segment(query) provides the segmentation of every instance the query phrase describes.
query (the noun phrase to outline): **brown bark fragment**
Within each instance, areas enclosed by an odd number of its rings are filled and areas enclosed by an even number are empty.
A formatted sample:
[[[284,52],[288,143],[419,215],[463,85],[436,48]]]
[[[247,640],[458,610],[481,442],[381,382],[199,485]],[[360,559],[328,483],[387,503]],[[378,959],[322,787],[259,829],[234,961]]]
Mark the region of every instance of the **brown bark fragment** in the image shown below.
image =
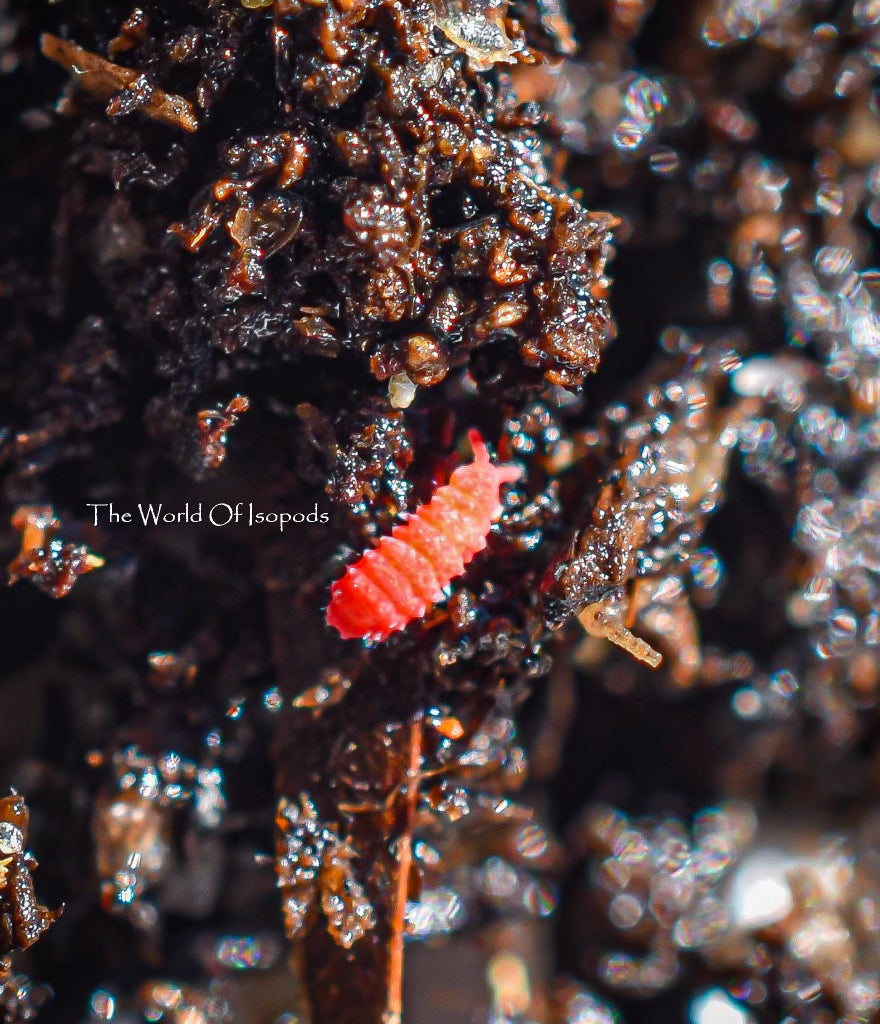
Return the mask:
[[[194,106],[185,97],[165,91],[147,81],[138,71],[115,64],[71,42],[46,32],[41,39],[41,49],[44,56],[58,64],[73,75],[76,83],[97,98],[108,101],[120,109],[108,109],[108,113],[124,113],[121,100],[127,90],[131,95],[131,108],[139,110],[152,119],[192,133],[199,127]]]

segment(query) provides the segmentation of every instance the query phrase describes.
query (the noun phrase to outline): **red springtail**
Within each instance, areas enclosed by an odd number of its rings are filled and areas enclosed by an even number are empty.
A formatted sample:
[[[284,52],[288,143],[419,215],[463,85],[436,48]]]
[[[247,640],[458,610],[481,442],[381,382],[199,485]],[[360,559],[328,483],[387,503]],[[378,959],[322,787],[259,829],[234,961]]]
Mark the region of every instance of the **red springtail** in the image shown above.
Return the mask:
[[[519,478],[521,470],[512,465],[494,466],[480,434],[474,429],[468,434],[474,456],[473,462],[454,469],[447,485],[437,488],[430,501],[379,541],[378,546],[364,553],[331,588],[332,597],[325,620],[344,638],[361,638],[371,641],[384,640],[444,598],[444,587],[463,572],[466,564],[484,547],[492,523],[501,512],[500,487]]]

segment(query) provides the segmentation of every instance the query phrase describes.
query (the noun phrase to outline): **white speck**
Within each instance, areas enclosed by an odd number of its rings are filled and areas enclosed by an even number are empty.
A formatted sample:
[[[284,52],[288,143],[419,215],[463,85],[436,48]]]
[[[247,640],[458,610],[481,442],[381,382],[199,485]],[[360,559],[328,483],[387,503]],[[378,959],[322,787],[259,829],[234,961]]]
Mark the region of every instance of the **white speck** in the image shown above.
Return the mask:
[[[417,392],[417,386],[405,372],[393,374],[389,380],[389,400],[393,408],[401,409],[409,407],[414,400]]]
[[[778,358],[763,356],[755,356],[745,362],[732,376],[732,386],[737,393],[745,397],[761,397],[782,391],[793,385],[799,387],[805,383],[807,372],[806,366],[792,358]]]
[[[781,851],[772,849],[761,849],[746,857],[735,871],[732,881],[729,896],[729,906],[734,923],[743,930],[750,931],[778,922],[787,916],[793,908],[793,898],[786,874],[795,866],[792,858]]]
[[[692,1024],[747,1024],[754,1021],[754,1017],[739,1004],[732,1000],[722,989],[716,988],[708,991],[695,998],[691,1004],[690,1013]]]

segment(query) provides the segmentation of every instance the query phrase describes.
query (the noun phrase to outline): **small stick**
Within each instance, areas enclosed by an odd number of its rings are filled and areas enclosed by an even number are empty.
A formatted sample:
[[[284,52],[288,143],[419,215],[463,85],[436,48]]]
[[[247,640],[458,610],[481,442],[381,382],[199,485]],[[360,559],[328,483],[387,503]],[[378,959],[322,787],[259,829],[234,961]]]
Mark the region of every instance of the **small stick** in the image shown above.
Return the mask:
[[[390,937],[387,1010],[384,1019],[390,1024],[400,1024],[402,1017],[402,1003],[405,915],[412,858],[412,835],[419,790],[422,740],[422,723],[419,717],[410,722],[408,744],[409,760],[405,783],[403,817],[401,832],[396,844],[398,868],[397,882]]]
[[[141,78],[141,72],[113,63],[69,41],[47,32],[41,36],[40,44],[43,55],[56,63],[73,75],[76,83],[101,100],[112,100],[126,89],[135,86]],[[138,109],[152,119],[189,132],[196,132],[199,126],[194,107],[185,97],[167,92],[153,85],[148,96]]]

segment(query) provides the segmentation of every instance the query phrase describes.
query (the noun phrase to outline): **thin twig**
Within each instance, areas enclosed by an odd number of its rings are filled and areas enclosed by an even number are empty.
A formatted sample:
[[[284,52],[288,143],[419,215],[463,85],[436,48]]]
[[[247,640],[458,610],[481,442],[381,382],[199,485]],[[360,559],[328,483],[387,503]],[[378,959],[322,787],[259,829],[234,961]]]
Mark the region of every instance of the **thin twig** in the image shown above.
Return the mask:
[[[71,42],[46,32],[41,38],[41,50],[44,56],[58,64],[73,75],[77,84],[100,99],[114,102],[127,90],[144,87],[143,97],[138,100],[135,108],[154,120],[191,132],[196,132],[199,126],[194,106],[185,97],[168,92],[146,81],[141,72],[111,62]]]
[[[422,721],[420,715],[410,722],[407,744],[409,754],[405,789],[402,794],[405,800],[400,835],[396,842],[397,856],[397,885],[392,919],[389,955],[387,1017],[388,1024],[400,1024],[402,1012],[403,973],[405,914],[412,861],[412,838],[419,791],[422,738]]]

